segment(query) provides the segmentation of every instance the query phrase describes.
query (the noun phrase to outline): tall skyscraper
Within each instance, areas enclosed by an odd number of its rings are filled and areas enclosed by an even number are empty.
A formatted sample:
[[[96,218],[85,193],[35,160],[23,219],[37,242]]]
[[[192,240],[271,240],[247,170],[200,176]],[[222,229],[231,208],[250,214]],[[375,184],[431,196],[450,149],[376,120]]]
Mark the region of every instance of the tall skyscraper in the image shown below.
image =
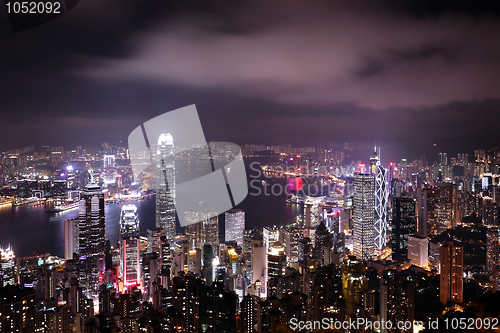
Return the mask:
[[[463,247],[455,244],[453,241],[447,241],[441,248],[440,261],[441,259],[440,292],[440,299],[441,303],[446,305],[450,301],[457,303],[463,303]]]
[[[104,155],[103,158],[103,166],[104,170],[103,174],[103,179],[105,184],[111,184],[115,183],[117,174],[116,172],[115,161],[115,156],[113,155]]]
[[[408,236],[416,234],[417,226],[415,210],[415,201],[411,198],[401,197],[399,198],[394,198],[392,212],[392,256],[393,260],[402,260],[407,258],[408,242]]]
[[[385,249],[386,245],[387,216],[387,191],[386,187],[387,177],[386,171],[380,164],[380,158],[375,147],[375,151],[370,158],[371,168],[371,172],[375,177],[375,207],[374,242],[375,250],[381,251]]]
[[[199,221],[199,222],[188,224],[185,229],[186,237],[189,241],[190,249],[202,249],[205,244],[211,245],[213,253],[217,253],[219,241],[219,235],[218,216],[213,212],[189,211],[186,214],[186,220]]]
[[[245,212],[241,209],[231,209],[225,213],[225,242],[232,241],[236,241],[239,246],[243,246],[243,237],[245,226]]]
[[[263,239],[263,243],[266,250],[267,251],[272,247],[274,243],[280,240],[280,231],[278,227],[274,226],[268,226],[263,228],[263,235],[262,233]]]
[[[164,234],[165,229],[155,228],[153,229],[147,229],[147,253],[151,253],[156,252],[160,257],[161,255],[161,238]]]
[[[99,186],[94,181],[93,175],[91,175],[91,180],[80,194],[79,211],[79,251],[80,259],[85,267],[80,275],[80,284],[85,290],[85,294],[88,298],[97,299],[99,294],[99,278],[104,271],[105,267],[104,257],[105,245],[105,237],[104,194]]]
[[[157,159],[158,161],[156,183],[157,181],[156,200],[156,227],[165,230],[165,235],[171,248],[175,248],[176,225],[175,202],[175,168],[174,145],[172,135],[169,133],[162,133],[159,137],[157,147]]]
[[[76,218],[74,219],[65,220],[64,223],[65,255],[65,260],[69,260],[73,259],[73,254],[78,252],[79,244],[79,219]]]
[[[141,284],[140,248],[139,243],[139,222],[136,205],[128,204],[122,207],[120,221],[120,251],[121,269],[120,271],[122,275],[123,286],[125,290],[129,288],[137,286]]]
[[[0,248],[0,287],[4,287],[8,285],[15,285],[15,255],[10,245],[7,249]]]
[[[267,254],[266,267],[266,280],[268,288],[267,289],[267,296],[277,296],[276,284],[268,283],[272,279],[276,279],[284,275],[286,266],[286,258],[285,249],[278,240],[273,245],[270,250]]]
[[[284,233],[284,238],[285,250],[287,257],[287,261],[289,265],[293,263],[298,263],[299,251],[299,243],[303,236],[302,231],[297,228],[287,228]]]
[[[354,174],[353,179],[354,192],[353,201],[353,252],[356,257],[361,260],[367,260],[373,257],[374,253],[375,225],[375,191],[374,187],[375,181],[375,176],[372,174]]]

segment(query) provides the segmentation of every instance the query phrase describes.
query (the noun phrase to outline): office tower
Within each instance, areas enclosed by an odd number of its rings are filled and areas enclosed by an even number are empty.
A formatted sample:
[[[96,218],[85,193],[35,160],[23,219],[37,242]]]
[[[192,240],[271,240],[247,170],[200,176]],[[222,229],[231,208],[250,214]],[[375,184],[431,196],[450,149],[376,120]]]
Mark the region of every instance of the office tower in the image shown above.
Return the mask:
[[[307,200],[306,200],[304,204],[304,236],[311,238],[314,242],[314,233],[320,221],[320,209],[318,205]]]
[[[275,284],[269,283],[269,280],[278,278],[284,275],[286,266],[286,258],[285,249],[278,240],[270,249],[271,250],[267,253],[266,268],[267,295],[270,296],[276,296],[277,292]]]
[[[365,277],[363,273],[363,267],[362,262],[353,256],[350,256],[345,259],[342,265],[342,294],[346,300],[347,312],[347,317],[353,315],[361,302],[364,294],[368,291],[368,278]]]
[[[142,270],[141,268],[142,276],[142,284],[144,288],[145,292],[145,299],[147,300],[152,298],[154,291],[154,286],[159,284],[159,277],[161,268],[159,255],[155,252],[147,253],[142,256]]]
[[[157,168],[156,185],[156,227],[165,230],[165,235],[172,250],[175,246],[176,226],[175,201],[175,168],[174,145],[172,135],[169,133],[162,133],[159,137],[157,146],[156,159],[158,162]]]
[[[67,197],[67,181],[62,179],[52,180],[52,189],[51,187],[52,196],[58,198],[66,199]]]
[[[164,288],[168,289],[170,284],[170,279],[172,272],[173,254],[175,253],[171,249],[166,236],[161,236],[161,283]]]
[[[284,231],[284,240],[285,250],[287,257],[287,261],[289,265],[294,263],[298,263],[299,259],[299,243],[303,236],[301,230],[297,228],[289,228]]]
[[[115,156],[113,155],[104,155],[103,160],[103,168],[104,170],[103,174],[103,179],[105,184],[113,184],[115,183],[117,172],[116,174],[115,160]]]
[[[79,244],[78,246],[79,238],[79,219],[76,218],[74,219],[65,220],[64,223],[65,256],[65,259],[68,260],[73,259],[73,254],[78,252]]]
[[[262,234],[260,232],[256,232],[253,239],[252,244],[251,267],[251,281],[252,285],[259,281],[259,283],[265,282],[266,269],[267,249],[264,247]],[[263,288],[262,292],[266,292],[266,286],[265,284],[261,287]]]
[[[500,264],[500,250],[499,235],[499,231],[498,227],[488,228],[487,232],[486,245],[487,243],[486,250],[486,268],[487,272],[492,273],[495,266]]]
[[[392,256],[393,260],[403,260],[407,258],[408,242],[408,236],[416,233],[417,229],[415,211],[415,202],[412,198],[402,197],[394,198],[392,212]]]
[[[213,212],[189,211],[185,213],[187,221],[199,221],[201,222],[190,223],[186,226],[185,233],[191,249],[202,249],[205,244],[210,245],[216,254],[219,243],[219,237],[218,216]],[[237,245],[243,245],[242,243]]]
[[[244,232],[243,240],[243,244],[242,249],[244,253],[251,253],[252,245],[252,241],[254,236],[257,231],[256,229],[245,229]]]
[[[44,265],[43,267],[42,265],[42,269],[43,279],[42,276],[39,280],[39,284],[40,282],[44,284],[43,288],[44,294],[44,300],[47,300],[52,298],[56,299],[57,297],[57,293],[56,288],[58,284],[57,271],[56,269],[48,265]]]
[[[410,321],[408,322],[413,322],[414,318],[414,295],[415,283],[407,278],[409,277],[399,271],[399,273],[394,270],[387,270],[383,275],[380,281],[380,313],[381,319],[385,322],[389,321],[393,323]],[[381,333],[388,332],[387,327],[382,327]]]
[[[441,248],[440,263],[441,267],[440,284],[440,299],[441,303],[446,305],[450,301],[457,303],[463,303],[463,247],[451,241],[447,241]]]
[[[186,225],[185,230],[185,236],[189,243],[189,248],[192,249],[201,248],[202,244],[202,236],[203,222],[199,222]]]
[[[407,259],[410,260],[410,263],[418,266],[423,267],[428,265],[428,240],[426,237],[414,236],[408,236],[408,240]]]
[[[426,214],[428,233],[432,235],[436,235],[448,229],[455,227],[458,222],[460,222],[460,218],[457,207],[457,185],[449,183],[436,183],[432,189],[427,191],[426,213],[424,210],[423,214]]]
[[[416,206],[417,210],[417,235],[424,237],[427,237],[427,195],[431,189],[422,187],[424,188],[417,188]]]
[[[387,221],[387,191],[386,187],[387,177],[386,171],[380,164],[380,159],[375,147],[375,151],[370,158],[371,168],[371,172],[375,177],[375,204],[374,245],[378,253],[385,249],[386,245]]]
[[[211,246],[215,256],[218,252],[217,252],[219,245],[219,223],[218,216],[216,215],[203,220],[202,239],[202,243],[203,245],[207,244]],[[243,243],[240,244],[243,245]]]
[[[482,212],[482,221],[483,225],[488,226],[497,226],[499,225],[498,220],[499,222],[499,210],[497,205],[494,201],[492,197],[488,196],[483,196],[482,201],[482,207],[483,205]]]
[[[245,212],[241,209],[231,209],[225,213],[225,242],[232,241],[236,241],[239,246],[243,246],[243,235],[245,227]]]
[[[353,252],[355,256],[361,260],[367,260],[373,257],[374,253],[375,225],[375,191],[374,187],[375,177],[371,174],[354,174],[353,179],[354,192],[353,201]]]
[[[97,299],[99,291],[99,278],[105,269],[104,255],[105,247],[105,237],[104,194],[99,186],[94,181],[93,175],[91,173],[91,180],[80,193],[79,212],[79,253],[82,267],[80,271],[80,284],[84,289],[85,297],[90,298]]]
[[[27,332],[35,332],[34,320],[36,310],[35,307],[35,292],[31,289],[22,289],[20,286],[8,285],[4,287],[0,287],[0,308],[0,329],[2,333]]]
[[[141,274],[139,236],[139,220],[136,206],[132,204],[127,204],[122,207],[120,221],[120,249],[121,271],[124,290],[137,286],[141,284]]]
[[[16,284],[15,277],[16,279],[15,272],[15,255],[10,245],[8,248],[4,249],[0,247],[0,287],[4,287],[8,285],[12,285]]]
[[[147,229],[147,252],[149,253],[156,252],[160,257],[161,255],[161,238],[164,234],[165,229],[158,228],[154,228],[152,229]]]
[[[280,235],[279,228],[275,226],[268,226],[263,228],[263,233],[262,238],[263,236],[263,244],[266,249],[266,251],[269,251],[271,247],[272,247],[274,243],[280,240]]]

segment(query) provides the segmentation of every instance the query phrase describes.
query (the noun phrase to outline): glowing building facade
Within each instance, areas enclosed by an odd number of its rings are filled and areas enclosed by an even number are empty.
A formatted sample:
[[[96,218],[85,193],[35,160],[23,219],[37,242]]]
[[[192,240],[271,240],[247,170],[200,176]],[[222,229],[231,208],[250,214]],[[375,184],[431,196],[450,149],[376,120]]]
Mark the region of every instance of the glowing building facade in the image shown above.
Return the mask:
[[[0,287],[4,287],[7,285],[15,285],[15,255],[11,247],[5,248],[7,249],[0,248]]]
[[[104,194],[100,187],[95,182],[92,174],[90,183],[86,185],[84,190],[80,193],[79,212],[79,252],[82,268],[80,276],[80,284],[85,290],[85,295],[89,298],[98,299],[99,279],[105,269],[104,255],[105,247],[105,220],[104,209],[105,205],[104,198]]]
[[[440,281],[440,300],[442,304],[446,304],[450,301],[457,303],[463,303],[463,246],[457,245],[452,241],[448,241],[441,247],[440,264],[441,268]]]
[[[189,211],[186,214],[186,221],[201,221],[194,223],[188,223],[185,233],[189,243],[190,249],[202,249],[205,244],[212,246],[213,253],[217,253],[219,241],[219,236],[218,215],[213,212]]]
[[[120,249],[121,273],[124,289],[126,289],[137,286],[141,284],[140,254],[139,237],[139,221],[137,211],[137,206],[129,204],[122,207],[120,222]]]
[[[353,201],[353,254],[360,260],[367,260],[373,257],[374,253],[375,225],[375,207],[374,175],[370,174],[355,174],[353,177],[354,192]]]
[[[157,168],[157,175],[156,179],[157,183],[156,190],[156,227],[165,230],[165,235],[171,248],[175,247],[176,226],[175,199],[175,169],[174,146],[172,135],[169,133],[162,133],[159,137],[157,147],[157,159],[158,163]]]
[[[243,246],[243,237],[245,226],[245,212],[241,209],[231,209],[225,213],[225,242],[232,241],[236,241],[239,246]]]
[[[73,254],[78,252],[79,236],[79,219],[70,219],[64,221],[64,225],[65,255],[65,259],[68,260],[73,259]]]
[[[370,158],[371,168],[371,172],[375,178],[375,203],[374,244],[376,250],[381,251],[386,248],[387,219],[387,191],[386,187],[387,177],[386,171],[380,164],[380,159],[375,147],[375,151]]]
[[[103,160],[104,165],[103,166],[104,172],[103,179],[105,184],[111,184],[115,183],[117,174],[116,172],[115,161],[115,156],[113,155],[104,155]]]

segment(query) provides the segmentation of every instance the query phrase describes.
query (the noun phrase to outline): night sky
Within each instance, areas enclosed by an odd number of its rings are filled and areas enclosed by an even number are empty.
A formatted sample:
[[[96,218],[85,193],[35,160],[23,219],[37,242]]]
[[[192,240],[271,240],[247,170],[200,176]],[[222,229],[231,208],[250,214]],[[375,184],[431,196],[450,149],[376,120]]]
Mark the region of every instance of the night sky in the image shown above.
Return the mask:
[[[500,147],[500,2],[496,1],[401,1],[395,2],[349,1],[175,1],[143,0],[139,1],[81,0],[73,10],[55,20],[28,30],[12,33],[5,10],[0,10],[0,105],[1,109],[0,150],[32,145],[56,145],[71,149],[78,145],[97,148],[103,142],[126,141],[131,130],[152,117],[186,105],[196,104],[207,140],[228,142],[331,146],[347,143],[354,149],[369,150],[376,142],[390,158],[417,157],[419,152],[468,152],[475,148]]]

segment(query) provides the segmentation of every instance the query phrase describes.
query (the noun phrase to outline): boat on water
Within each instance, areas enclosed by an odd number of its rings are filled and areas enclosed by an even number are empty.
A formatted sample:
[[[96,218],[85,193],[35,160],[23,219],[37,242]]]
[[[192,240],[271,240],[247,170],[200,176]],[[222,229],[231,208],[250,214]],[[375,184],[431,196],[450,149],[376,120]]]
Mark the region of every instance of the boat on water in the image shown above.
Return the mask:
[[[73,203],[72,203],[64,205],[57,205],[55,206],[51,209],[47,209],[46,212],[51,213],[58,213],[69,210],[78,208],[79,207],[79,203],[77,202]]]

